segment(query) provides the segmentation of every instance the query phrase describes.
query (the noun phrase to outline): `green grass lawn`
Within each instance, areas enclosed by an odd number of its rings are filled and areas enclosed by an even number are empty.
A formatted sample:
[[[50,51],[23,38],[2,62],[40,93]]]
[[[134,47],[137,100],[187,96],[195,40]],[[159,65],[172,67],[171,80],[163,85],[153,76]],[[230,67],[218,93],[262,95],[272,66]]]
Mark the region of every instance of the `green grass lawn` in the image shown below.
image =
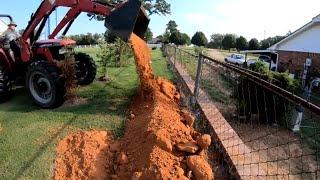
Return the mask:
[[[109,68],[109,74],[113,81],[108,83],[100,82],[95,82],[89,86],[79,88],[78,94],[81,99],[85,99],[85,102],[78,105],[70,106],[63,106],[54,110],[42,110],[35,106],[27,95],[24,89],[17,90],[14,97],[8,102],[0,105],[0,179],[48,179],[52,178],[54,167],[55,149],[57,142],[67,134],[74,131],[81,130],[98,129],[112,131],[117,137],[121,137],[123,133],[127,108],[131,99],[136,92],[138,84],[138,79],[133,61],[131,58],[131,63],[127,67],[115,68]],[[174,75],[168,70],[166,61],[159,49],[152,52],[154,70],[156,75],[165,77],[172,80]],[[78,49],[76,50],[86,52],[96,59],[95,55],[98,49]]]

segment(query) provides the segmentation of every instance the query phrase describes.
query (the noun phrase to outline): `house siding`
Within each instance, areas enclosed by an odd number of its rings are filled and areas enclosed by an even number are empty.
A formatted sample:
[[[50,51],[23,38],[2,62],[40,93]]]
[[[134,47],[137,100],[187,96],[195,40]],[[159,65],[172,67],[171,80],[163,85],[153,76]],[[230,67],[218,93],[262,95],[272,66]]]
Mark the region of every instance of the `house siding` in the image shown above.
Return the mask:
[[[279,56],[278,63],[278,70],[279,72],[290,71],[288,72],[296,75],[296,77],[301,77],[304,69],[304,62],[305,64],[307,58],[311,58],[312,59],[312,63],[311,70],[309,71],[314,71],[318,73],[320,73],[320,53],[310,53],[304,52],[286,51],[278,51]]]

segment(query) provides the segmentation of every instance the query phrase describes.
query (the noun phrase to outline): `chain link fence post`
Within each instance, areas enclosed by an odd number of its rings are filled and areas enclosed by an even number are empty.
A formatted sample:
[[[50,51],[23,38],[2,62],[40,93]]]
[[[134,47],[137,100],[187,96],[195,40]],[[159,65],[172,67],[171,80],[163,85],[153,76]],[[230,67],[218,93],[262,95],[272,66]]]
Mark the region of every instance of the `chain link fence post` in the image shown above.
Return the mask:
[[[200,53],[198,59],[197,71],[196,76],[195,82],[194,95],[192,99],[192,106],[195,106],[197,98],[198,98],[199,94],[201,79],[202,73],[203,63],[204,57],[203,59],[202,53]]]

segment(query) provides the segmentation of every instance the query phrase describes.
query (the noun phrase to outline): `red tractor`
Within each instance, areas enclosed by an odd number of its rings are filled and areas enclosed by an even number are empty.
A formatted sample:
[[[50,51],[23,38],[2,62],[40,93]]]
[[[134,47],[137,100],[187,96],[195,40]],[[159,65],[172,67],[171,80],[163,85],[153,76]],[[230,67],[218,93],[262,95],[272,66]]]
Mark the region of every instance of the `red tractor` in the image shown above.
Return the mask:
[[[62,37],[65,36],[75,19],[83,12],[105,16],[105,26],[127,42],[132,32],[143,38],[149,22],[149,20],[139,0],[129,0],[114,6],[97,2],[93,0],[44,0],[41,4],[36,12],[32,15],[28,25],[19,39],[10,42],[11,50],[14,52],[15,60],[0,46],[0,101],[4,102],[11,96],[15,82],[19,79],[23,78],[27,90],[35,103],[42,108],[54,108],[63,104],[66,90],[65,87],[65,80],[60,69],[55,65],[54,61],[64,61],[66,53],[70,54],[70,51],[74,55],[76,63],[76,75],[79,85],[88,85],[94,81],[96,74],[96,66],[93,60],[89,55],[82,53],[74,53],[75,40],[67,39],[54,39],[63,28]],[[47,40],[38,40],[44,28],[49,16],[56,8],[61,6],[70,8],[65,16],[50,35]],[[7,15],[2,15],[2,17],[7,17],[12,21],[11,17]]]

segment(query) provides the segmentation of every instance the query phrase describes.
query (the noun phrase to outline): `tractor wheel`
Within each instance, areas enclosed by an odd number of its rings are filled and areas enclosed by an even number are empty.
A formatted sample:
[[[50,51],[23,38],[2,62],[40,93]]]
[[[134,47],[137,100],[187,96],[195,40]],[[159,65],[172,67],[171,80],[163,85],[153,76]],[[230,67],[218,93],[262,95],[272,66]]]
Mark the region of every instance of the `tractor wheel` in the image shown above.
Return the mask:
[[[92,83],[96,77],[97,69],[96,65],[93,59],[88,55],[84,53],[77,53],[76,55],[75,53],[76,70],[76,74],[78,85],[88,85]]]
[[[64,98],[66,91],[65,84],[65,80],[61,74],[61,70],[56,66],[45,61],[38,61],[31,64],[28,69],[26,76],[26,87],[30,95],[35,103],[39,106],[43,108],[54,108],[58,107],[64,103]]]
[[[0,103],[4,102],[8,100],[9,100],[12,95],[13,85],[12,78],[11,80],[9,72],[6,69],[4,65],[3,67],[0,63]]]

